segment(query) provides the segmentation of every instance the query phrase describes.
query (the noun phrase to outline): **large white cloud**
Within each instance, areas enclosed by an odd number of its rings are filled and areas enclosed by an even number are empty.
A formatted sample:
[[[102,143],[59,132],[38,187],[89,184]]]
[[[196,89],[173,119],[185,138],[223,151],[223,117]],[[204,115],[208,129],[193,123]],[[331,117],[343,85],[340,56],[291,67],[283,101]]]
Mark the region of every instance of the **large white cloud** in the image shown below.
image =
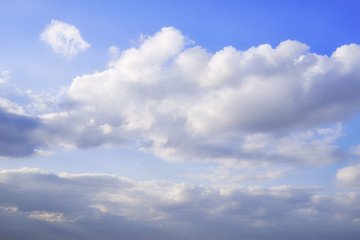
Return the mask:
[[[56,20],[52,20],[51,23],[47,25],[45,29],[41,35],[41,39],[51,46],[55,52],[63,55],[69,57],[71,57],[89,48],[90,44],[85,41],[81,36],[80,31],[73,25],[63,22]]]
[[[53,239],[99,239],[103,233],[102,239],[118,239],[120,235],[128,239],[195,239],[234,239],[238,239],[239,235],[252,239],[340,239],[341,233],[347,232],[347,239],[358,239],[360,220],[359,193],[325,195],[316,187],[275,186],[270,188],[229,185],[207,187],[199,185],[177,183],[165,181],[154,181],[138,182],[112,175],[98,174],[54,174],[34,169],[21,169],[17,170],[0,170],[0,217],[0,237],[8,239],[23,239],[28,233],[35,234],[37,239],[47,239],[51,236],[57,236]]]
[[[281,43],[275,48],[265,44],[242,51],[229,46],[213,54],[198,46],[186,47],[187,40],[179,30],[168,26],[154,35],[144,39],[140,46],[123,51],[118,60],[112,61],[106,71],[75,77],[67,92],[63,105],[63,112],[44,115],[41,117],[55,136],[55,143],[80,147],[91,147],[106,144],[134,144],[144,151],[149,151],[165,159],[172,160],[216,160],[227,159],[271,161],[323,165],[344,159],[347,155],[332,142],[341,134],[341,125],[335,123],[346,119],[359,111],[360,65],[357,57],[360,53],[360,46],[353,44],[341,46],[330,57],[309,52],[309,47],[302,43],[288,40]],[[334,124],[329,127],[323,127],[324,124]]]

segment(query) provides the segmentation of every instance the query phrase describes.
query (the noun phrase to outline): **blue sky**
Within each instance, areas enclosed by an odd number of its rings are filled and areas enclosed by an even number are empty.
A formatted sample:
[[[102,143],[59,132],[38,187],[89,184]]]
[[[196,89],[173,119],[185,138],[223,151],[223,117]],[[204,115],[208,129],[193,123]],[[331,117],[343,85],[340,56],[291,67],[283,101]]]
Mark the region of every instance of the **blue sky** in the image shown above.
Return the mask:
[[[37,239],[306,239],[358,239],[360,226],[360,140],[358,136],[360,105],[360,51],[358,27],[360,4],[356,1],[258,1],[0,1],[0,178],[0,239],[23,239],[30,235]]]

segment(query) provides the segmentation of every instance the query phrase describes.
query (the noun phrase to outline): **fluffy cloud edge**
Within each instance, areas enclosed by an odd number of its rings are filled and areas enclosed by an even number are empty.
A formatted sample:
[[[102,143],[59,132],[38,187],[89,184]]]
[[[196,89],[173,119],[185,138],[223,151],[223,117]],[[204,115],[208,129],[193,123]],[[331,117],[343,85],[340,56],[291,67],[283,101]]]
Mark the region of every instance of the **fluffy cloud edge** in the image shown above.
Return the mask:
[[[353,165],[347,166],[338,170],[336,174],[336,184],[339,186],[351,189],[355,189],[360,190],[360,164],[355,164],[357,165]]]

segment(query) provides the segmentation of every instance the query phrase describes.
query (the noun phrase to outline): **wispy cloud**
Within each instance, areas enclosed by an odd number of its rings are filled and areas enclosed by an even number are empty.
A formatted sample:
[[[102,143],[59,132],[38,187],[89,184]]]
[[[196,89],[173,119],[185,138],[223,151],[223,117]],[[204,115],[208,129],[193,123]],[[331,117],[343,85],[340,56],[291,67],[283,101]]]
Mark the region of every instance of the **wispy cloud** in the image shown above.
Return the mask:
[[[7,81],[10,77],[10,72],[7,70],[4,70],[0,71],[0,83],[3,83]]]

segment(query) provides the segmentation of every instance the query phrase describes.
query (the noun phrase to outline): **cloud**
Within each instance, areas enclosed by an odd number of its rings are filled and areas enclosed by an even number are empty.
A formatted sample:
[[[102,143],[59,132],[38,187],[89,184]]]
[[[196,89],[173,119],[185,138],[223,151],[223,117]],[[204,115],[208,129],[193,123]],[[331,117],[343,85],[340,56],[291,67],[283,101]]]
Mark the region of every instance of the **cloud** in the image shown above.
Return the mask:
[[[10,77],[10,72],[6,70],[2,70],[1,72],[0,70],[0,84],[6,82]]]
[[[360,164],[356,164],[358,165],[349,166],[342,168],[338,170],[336,176],[337,184],[344,187],[355,189],[360,189]]]
[[[40,129],[42,124],[40,119],[29,116],[26,115],[22,107],[4,98],[0,98],[0,157],[23,157],[32,155],[36,154],[39,148],[45,146]]]
[[[211,239],[238,239],[239,234],[250,239],[277,239],[281,238],[304,239],[341,239],[340,235],[346,232],[347,239],[357,239],[359,232],[359,225],[358,221],[360,210],[358,203],[360,195],[356,193],[324,195],[318,187],[273,186],[269,188],[257,187],[243,187],[235,185],[221,185],[209,187],[198,185],[160,181],[136,182],[126,178],[103,174],[55,174],[34,169],[0,170],[0,189],[1,193],[0,220],[1,237],[10,236],[6,239],[22,239],[29,233],[36,234],[37,239],[46,239],[50,236],[57,236],[53,239],[97,239],[104,233],[103,239],[117,239],[121,236],[133,239],[172,239]]]
[[[19,90],[17,90],[17,94],[28,99],[29,103],[24,106],[27,113],[29,113],[33,115],[37,115],[40,113],[44,113],[53,112],[52,108],[57,106],[57,100],[58,96],[52,92],[38,93],[35,92],[30,89],[29,89],[25,91]]]
[[[119,48],[115,46],[111,46],[110,48],[109,46],[108,53],[111,59],[114,59],[119,57],[120,51],[119,53]]]
[[[191,174],[185,174],[190,178],[202,181],[208,181],[214,183],[226,182],[229,183],[237,183],[254,182],[258,183],[263,182],[270,182],[283,177],[289,174],[292,168],[288,167],[274,166],[266,162],[248,161],[240,161],[236,159],[223,159],[218,165],[204,168],[201,173]]]
[[[356,57],[360,52],[360,46],[353,44],[341,46],[330,56],[311,53],[308,46],[297,41],[288,40],[281,43],[275,48],[265,44],[242,51],[230,46],[212,54],[200,46],[189,46],[187,38],[178,30],[172,27],[166,27],[154,35],[144,38],[140,46],[123,51],[117,60],[112,60],[108,69],[103,71],[76,77],[66,93],[62,105],[62,112],[43,115],[42,119],[55,135],[55,143],[84,148],[110,144],[130,144],[138,146],[142,151],[150,152],[164,159],[175,161],[221,161],[227,159],[266,161],[295,164],[323,165],[346,159],[346,153],[333,143],[341,133],[341,121],[345,121],[359,110],[360,65]],[[320,129],[332,129],[330,134],[326,131]]]
[[[40,36],[42,40],[52,47],[55,52],[61,54],[65,56],[70,57],[77,55],[78,53],[87,49],[90,47],[90,44],[83,40],[78,29],[73,25],[63,22],[56,20],[52,20],[50,24],[46,26],[45,30]]]

